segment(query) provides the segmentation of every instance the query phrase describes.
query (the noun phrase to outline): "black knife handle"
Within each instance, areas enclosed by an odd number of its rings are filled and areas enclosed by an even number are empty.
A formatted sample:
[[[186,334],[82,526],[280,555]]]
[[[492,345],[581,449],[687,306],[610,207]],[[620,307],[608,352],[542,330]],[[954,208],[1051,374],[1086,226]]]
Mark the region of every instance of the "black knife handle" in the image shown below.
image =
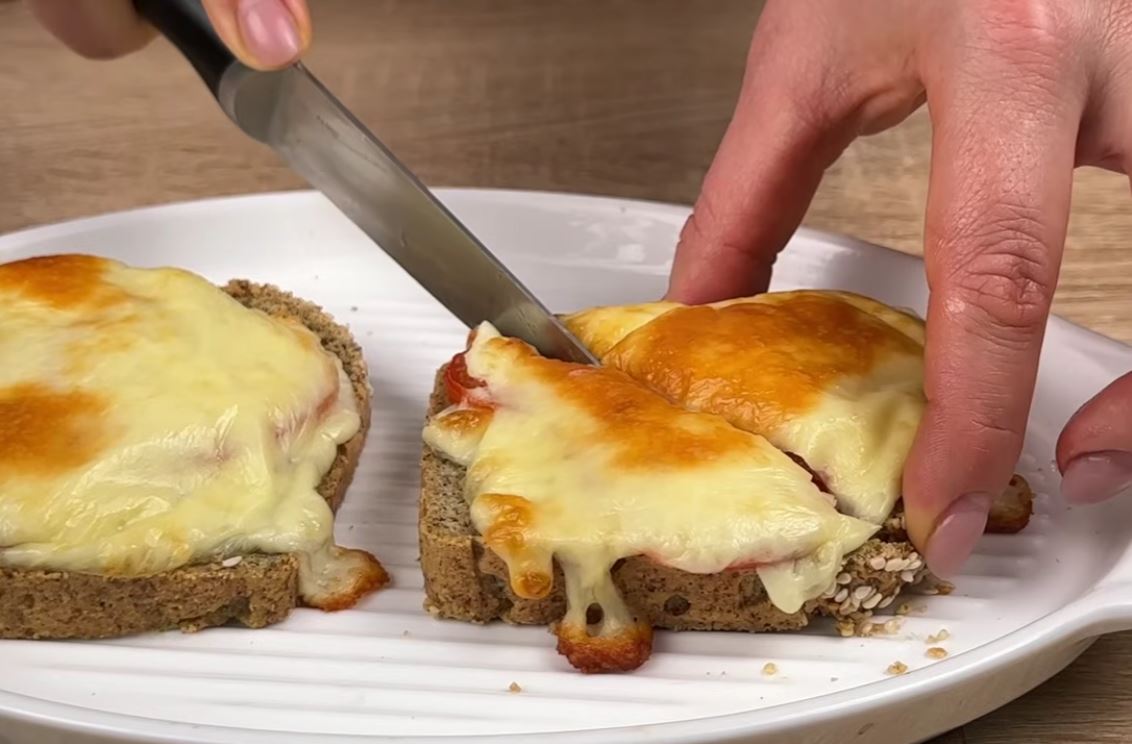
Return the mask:
[[[218,95],[220,83],[225,73],[237,60],[215,32],[200,0],[134,0],[134,5],[139,14],[173,43],[193,66],[214,96]]]

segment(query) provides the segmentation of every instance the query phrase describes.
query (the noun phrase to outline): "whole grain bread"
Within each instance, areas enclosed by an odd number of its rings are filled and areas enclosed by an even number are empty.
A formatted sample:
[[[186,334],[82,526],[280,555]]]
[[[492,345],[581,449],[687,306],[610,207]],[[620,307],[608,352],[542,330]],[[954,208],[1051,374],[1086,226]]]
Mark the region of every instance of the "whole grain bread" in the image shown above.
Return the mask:
[[[796,613],[785,613],[771,603],[755,569],[737,569],[709,575],[688,573],[656,563],[642,556],[626,558],[615,565],[612,576],[623,598],[638,617],[655,627],[676,630],[779,631],[801,629],[818,616],[834,617],[842,634],[870,633],[873,611],[888,607],[902,591],[914,585],[935,592],[935,583],[904,531],[902,514],[897,510],[877,535],[848,556],[841,573],[822,597],[811,601]],[[566,612],[562,572],[556,565],[554,587],[549,596],[536,601],[519,597],[510,589],[506,564],[483,544],[471,521],[469,506],[464,494],[464,469],[425,445],[421,463],[422,482],[419,518],[420,557],[426,592],[425,609],[437,617],[481,623],[497,620],[524,625],[554,624]],[[1032,496],[1024,480],[1016,476],[1002,504],[1012,519],[1017,519],[1022,503],[1028,521]],[[441,368],[429,402],[429,417],[449,406]],[[1018,531],[1026,522],[1010,527],[993,519],[989,531]]]
[[[233,622],[256,629],[283,620],[299,602],[298,587],[299,561],[294,555],[251,554],[220,562],[185,566],[168,572],[140,578],[98,576],[84,573],[0,568],[0,638],[59,639],[94,639],[179,628],[187,632]],[[372,392],[362,351],[347,329],[337,323],[319,307],[272,286],[235,279],[223,288],[229,295],[247,307],[278,317],[288,316],[300,322],[320,337],[323,347],[340,359],[354,391],[363,424],[357,434],[338,449],[336,459],[317,490],[336,511],[351,481],[369,429]],[[371,578],[374,589],[389,578],[379,567]]]

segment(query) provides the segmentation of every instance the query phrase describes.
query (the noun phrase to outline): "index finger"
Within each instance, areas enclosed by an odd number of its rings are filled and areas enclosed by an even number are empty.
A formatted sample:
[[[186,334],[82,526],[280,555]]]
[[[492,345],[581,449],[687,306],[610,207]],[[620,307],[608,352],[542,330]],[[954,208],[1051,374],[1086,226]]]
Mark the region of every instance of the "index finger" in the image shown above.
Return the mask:
[[[1059,269],[1067,225],[1076,137],[1082,103],[1041,64],[1042,55],[1029,50],[1023,55],[1002,54],[967,66],[929,90],[929,105],[934,113],[933,158],[925,232],[926,269],[931,295],[928,308],[924,390],[928,405],[904,471],[904,498],[909,534],[937,575],[945,577],[958,572],[984,530],[992,497],[1006,487],[1021,451],[1046,323]],[[999,81],[999,85],[970,85],[977,75],[980,81]]]
[[[856,135],[856,130],[843,124],[854,113],[855,101],[844,81],[847,73],[837,65],[838,51],[833,43],[796,44],[795,39],[812,35],[814,21],[807,8],[798,2],[767,3],[756,28],[736,109],[703,182],[702,189],[678,240],[666,299],[695,304],[762,292],[768,287],[773,261],[801,222],[826,169]]]

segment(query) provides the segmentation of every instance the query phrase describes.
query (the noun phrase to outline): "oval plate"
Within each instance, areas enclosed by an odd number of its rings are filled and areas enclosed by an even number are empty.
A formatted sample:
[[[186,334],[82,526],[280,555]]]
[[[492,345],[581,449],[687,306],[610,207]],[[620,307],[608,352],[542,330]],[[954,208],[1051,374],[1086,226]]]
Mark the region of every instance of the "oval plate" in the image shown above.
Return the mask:
[[[892,634],[868,639],[841,639],[827,625],[792,634],[658,633],[654,657],[636,674],[586,677],[569,670],[544,629],[442,622],[423,612],[416,532],[419,433],[434,370],[462,346],[466,330],[317,193],[290,192],[162,206],[28,230],[0,238],[0,261],[49,252],[93,252],[143,266],[178,265],[220,282],[235,277],[271,282],[321,304],[351,328],[369,357],[376,396],[370,441],[336,526],[342,542],[374,551],[392,571],[395,584],[352,611],[331,614],[299,609],[281,625],[258,631],[222,627],[197,634],[153,634],[106,642],[0,642],[0,742],[107,741],[342,744],[361,741],[476,742],[617,743],[917,741],[964,723],[1027,691],[1071,662],[1098,633],[1132,627],[1132,560],[1127,556],[1132,501],[1073,511],[1057,503],[1052,451],[1059,428],[1076,407],[1132,364],[1132,350],[1056,318],[1051,322],[1021,471],[1039,492],[1034,521],[1020,536],[987,536],[949,597],[912,598]],[[654,299],[662,295],[677,234],[688,210],[683,207],[556,194],[441,189],[439,196],[555,311]],[[923,312],[927,295],[920,260],[851,240],[802,229],[778,263],[775,288],[840,287]],[[943,661],[927,658],[928,638],[942,629],[950,632]],[[893,678],[885,670],[899,660],[910,672]]]

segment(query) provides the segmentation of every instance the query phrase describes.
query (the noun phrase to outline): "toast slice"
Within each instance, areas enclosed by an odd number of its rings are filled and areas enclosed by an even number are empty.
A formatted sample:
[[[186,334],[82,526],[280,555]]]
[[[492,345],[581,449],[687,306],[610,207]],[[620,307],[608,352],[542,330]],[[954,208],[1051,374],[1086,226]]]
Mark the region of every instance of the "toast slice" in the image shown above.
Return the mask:
[[[148,577],[107,577],[81,573],[0,568],[0,638],[53,639],[94,639],[173,629],[192,631],[233,622],[256,629],[283,620],[300,601],[298,593],[299,560],[295,555],[250,554],[220,562],[187,566]],[[244,306],[278,317],[288,316],[302,323],[319,337],[324,347],[340,359],[353,389],[362,421],[357,435],[339,447],[335,461],[317,489],[336,512],[351,481],[368,432],[372,392],[362,351],[347,329],[337,323],[319,307],[272,286],[234,280],[223,289]],[[388,575],[375,561],[355,585],[359,595],[388,583]]]
[[[693,574],[658,564],[642,556],[621,560],[613,569],[614,582],[632,611],[653,627],[675,630],[784,631],[803,629],[812,619],[824,616],[834,618],[842,635],[869,634],[876,626],[871,620],[873,611],[890,606],[901,592],[913,586],[934,593],[937,585],[905,534],[902,515],[898,510],[877,535],[848,556],[834,586],[795,613],[784,613],[770,602],[755,569],[737,569],[715,574]],[[556,565],[554,587],[549,596],[539,600],[522,599],[511,590],[505,563],[485,546],[472,524],[464,489],[465,470],[425,445],[421,458],[422,482],[419,518],[420,556],[426,591],[425,609],[436,617],[481,623],[499,620],[514,624],[551,625],[563,617],[566,607],[562,572]],[[1026,524],[1018,514],[1029,516],[1032,494],[1024,479],[1016,476],[993,514],[987,531],[1014,532]],[[430,400],[429,417],[449,406],[441,368]]]

